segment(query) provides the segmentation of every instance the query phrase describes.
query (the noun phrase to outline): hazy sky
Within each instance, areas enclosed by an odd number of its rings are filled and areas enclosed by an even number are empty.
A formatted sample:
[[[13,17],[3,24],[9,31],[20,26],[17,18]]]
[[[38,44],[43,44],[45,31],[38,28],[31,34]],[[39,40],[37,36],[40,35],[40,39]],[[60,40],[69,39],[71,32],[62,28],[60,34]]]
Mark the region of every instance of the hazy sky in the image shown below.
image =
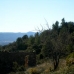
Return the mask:
[[[55,23],[56,20],[61,21],[61,20],[63,17],[67,20],[65,21],[74,21],[74,0],[0,0],[0,32],[24,32],[36,30],[34,29],[38,27],[36,26],[40,27],[40,24],[44,26],[45,27],[46,27],[45,23],[46,24],[45,18],[48,22],[49,24],[50,29],[51,28],[53,23]]]

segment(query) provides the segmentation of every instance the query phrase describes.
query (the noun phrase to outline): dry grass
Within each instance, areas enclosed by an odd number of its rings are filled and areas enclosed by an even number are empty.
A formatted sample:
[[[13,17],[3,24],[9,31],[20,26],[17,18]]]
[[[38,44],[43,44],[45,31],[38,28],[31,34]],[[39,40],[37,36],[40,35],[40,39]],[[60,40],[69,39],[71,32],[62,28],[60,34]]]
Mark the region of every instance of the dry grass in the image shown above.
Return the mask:
[[[29,74],[39,74],[44,73],[48,73],[53,70],[53,66],[51,62],[50,64],[50,61],[46,62],[42,64],[38,65],[37,66],[32,68],[28,68],[26,72]]]
[[[60,59],[59,66],[57,70],[55,71],[53,71],[53,66],[52,61],[49,61],[42,64],[38,65],[35,67],[27,69],[27,74],[66,74],[69,68],[68,67],[67,65],[66,67],[66,61],[64,59]],[[71,69],[71,68],[70,67],[70,69]]]
[[[19,73],[14,73],[17,74],[74,74],[74,65],[70,66],[71,67],[66,66],[66,61],[64,59],[60,59],[60,61],[58,69],[55,71],[53,71],[53,66],[52,61],[48,61],[46,62],[31,68],[28,68],[25,72]]]

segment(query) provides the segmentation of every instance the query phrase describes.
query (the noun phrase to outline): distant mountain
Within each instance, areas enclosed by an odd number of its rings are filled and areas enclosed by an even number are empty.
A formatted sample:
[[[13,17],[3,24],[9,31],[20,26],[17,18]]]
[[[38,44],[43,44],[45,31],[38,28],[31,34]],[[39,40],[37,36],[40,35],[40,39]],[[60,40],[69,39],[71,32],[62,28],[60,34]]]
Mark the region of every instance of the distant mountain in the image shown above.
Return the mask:
[[[20,37],[24,36],[25,35],[29,35],[27,36],[33,35],[36,33],[34,32],[28,32],[24,33],[18,32],[19,33],[7,32],[0,32],[0,45],[5,45],[13,42],[16,41],[17,38]]]

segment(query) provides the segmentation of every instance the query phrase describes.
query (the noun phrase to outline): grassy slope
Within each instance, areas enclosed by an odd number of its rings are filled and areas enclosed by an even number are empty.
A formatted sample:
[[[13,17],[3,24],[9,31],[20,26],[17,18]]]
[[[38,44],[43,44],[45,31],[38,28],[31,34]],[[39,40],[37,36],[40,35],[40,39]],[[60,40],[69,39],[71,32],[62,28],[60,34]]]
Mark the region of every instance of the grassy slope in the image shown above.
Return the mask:
[[[74,74],[74,65],[69,66],[71,67],[66,66],[66,61],[63,59],[61,59],[59,65],[58,69],[55,71],[53,71],[53,63],[52,65],[51,61],[48,61],[42,64],[35,66],[37,67],[28,68],[26,71],[22,72],[10,73],[11,74]]]

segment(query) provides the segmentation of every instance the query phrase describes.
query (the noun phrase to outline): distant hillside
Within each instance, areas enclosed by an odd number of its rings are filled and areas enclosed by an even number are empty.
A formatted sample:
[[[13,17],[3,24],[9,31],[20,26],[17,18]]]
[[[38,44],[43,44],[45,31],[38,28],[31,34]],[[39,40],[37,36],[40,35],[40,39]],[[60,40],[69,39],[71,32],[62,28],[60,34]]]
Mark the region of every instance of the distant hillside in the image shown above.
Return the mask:
[[[19,33],[7,32],[0,32],[0,45],[5,45],[13,42],[17,40],[16,39],[19,37],[22,37],[24,35],[29,35],[27,36],[33,35],[36,33],[34,32],[29,32],[23,33],[17,32]]]

